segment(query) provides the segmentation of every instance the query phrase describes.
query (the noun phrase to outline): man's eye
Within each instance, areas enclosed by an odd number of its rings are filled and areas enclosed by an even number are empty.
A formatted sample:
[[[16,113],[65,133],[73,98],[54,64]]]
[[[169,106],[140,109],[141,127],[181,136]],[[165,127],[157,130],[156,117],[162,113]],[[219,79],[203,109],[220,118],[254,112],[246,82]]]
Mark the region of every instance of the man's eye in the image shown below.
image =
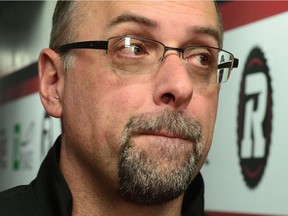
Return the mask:
[[[123,48],[116,48],[118,49],[118,53],[127,57],[140,57],[148,54],[147,50],[145,46],[140,44],[138,45],[139,44],[134,45],[133,44],[129,45],[125,45],[121,47]]]
[[[134,45],[130,47],[131,51],[131,53],[132,53],[137,56],[139,55],[143,55],[147,54],[147,52],[144,46]]]
[[[205,48],[195,48],[197,49],[186,50],[185,57],[186,61],[193,66],[200,67],[198,68],[208,67],[212,64],[213,60],[213,57],[211,53]]]
[[[211,64],[211,56],[205,55],[203,54],[198,56],[199,62],[202,64],[200,65],[206,66]]]
[[[211,56],[202,54],[196,54],[189,56],[184,59],[188,62],[188,63],[192,65],[200,68],[205,67],[209,67],[211,64],[211,60],[212,62]]]

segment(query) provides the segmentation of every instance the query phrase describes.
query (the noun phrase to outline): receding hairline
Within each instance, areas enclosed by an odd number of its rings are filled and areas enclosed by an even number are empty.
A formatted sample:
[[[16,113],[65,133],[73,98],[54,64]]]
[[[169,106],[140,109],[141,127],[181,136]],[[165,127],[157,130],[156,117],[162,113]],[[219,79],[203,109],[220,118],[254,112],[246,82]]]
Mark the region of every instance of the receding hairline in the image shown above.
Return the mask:
[[[140,23],[143,25],[148,26],[155,29],[158,28],[157,22],[156,21],[146,17],[138,14],[134,14],[133,11],[131,12],[124,11],[122,14],[114,18],[110,21],[109,22],[107,28],[110,28],[118,24],[131,21],[133,22]],[[216,39],[219,44],[220,48],[222,45],[223,35],[222,22],[221,17],[218,6],[216,1],[211,1],[214,2],[217,21],[218,25],[218,26],[217,30],[215,27],[209,26],[193,26],[187,28],[192,32],[201,33],[209,35]],[[70,14],[70,19],[75,21],[75,17],[79,17],[82,13],[83,16],[85,13],[80,11],[84,10],[85,11],[84,7],[80,6],[83,2],[78,1],[74,1],[72,10],[74,11]],[[70,27],[69,33],[70,31],[70,35],[74,35],[74,37],[76,32],[74,32]],[[111,1],[107,2],[100,1],[96,3],[102,3],[106,4],[111,3]],[[78,8],[77,10],[75,9]]]

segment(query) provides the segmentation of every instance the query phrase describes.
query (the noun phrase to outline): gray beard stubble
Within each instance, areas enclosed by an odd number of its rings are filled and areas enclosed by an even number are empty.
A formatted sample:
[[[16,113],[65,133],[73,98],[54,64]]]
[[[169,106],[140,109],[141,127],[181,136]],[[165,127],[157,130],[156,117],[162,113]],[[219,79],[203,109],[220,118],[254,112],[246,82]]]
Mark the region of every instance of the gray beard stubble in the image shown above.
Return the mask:
[[[196,121],[182,112],[165,111],[160,113],[147,113],[136,116],[130,119],[125,128],[122,136],[120,145],[119,170],[119,185],[120,195],[126,200],[135,203],[145,205],[157,205],[165,203],[176,198],[184,192],[191,182],[191,178],[200,159],[203,150],[201,125]],[[179,136],[184,140],[190,141],[190,143],[178,143],[167,151],[161,152],[161,156],[169,161],[169,166],[164,167],[153,158],[149,158],[147,151],[137,149],[133,143],[132,138],[142,134],[154,134],[161,131],[167,131],[172,134]],[[178,148],[186,148],[190,144],[194,146],[188,149],[192,151],[185,151],[179,158],[179,154],[172,154],[177,152]]]

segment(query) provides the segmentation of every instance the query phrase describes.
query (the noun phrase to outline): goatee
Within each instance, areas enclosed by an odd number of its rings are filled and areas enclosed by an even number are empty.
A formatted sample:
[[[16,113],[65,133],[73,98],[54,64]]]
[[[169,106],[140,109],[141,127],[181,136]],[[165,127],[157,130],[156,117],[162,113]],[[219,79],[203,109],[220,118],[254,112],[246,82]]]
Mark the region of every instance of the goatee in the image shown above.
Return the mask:
[[[147,205],[159,205],[175,199],[185,191],[191,182],[191,177],[195,174],[197,165],[202,155],[203,149],[201,125],[196,121],[182,112],[164,111],[160,113],[147,113],[135,116],[131,118],[125,127],[121,140],[120,146],[121,146],[119,161],[119,188],[120,194],[124,199],[138,204]],[[133,141],[134,138],[143,135],[152,135],[161,133],[163,132],[167,133],[177,138],[175,142],[170,142],[161,146],[166,146],[159,149],[155,158],[155,152],[152,157],[148,151],[140,148]],[[146,145],[157,146],[157,143],[150,143]],[[165,165],[161,164],[165,160]]]

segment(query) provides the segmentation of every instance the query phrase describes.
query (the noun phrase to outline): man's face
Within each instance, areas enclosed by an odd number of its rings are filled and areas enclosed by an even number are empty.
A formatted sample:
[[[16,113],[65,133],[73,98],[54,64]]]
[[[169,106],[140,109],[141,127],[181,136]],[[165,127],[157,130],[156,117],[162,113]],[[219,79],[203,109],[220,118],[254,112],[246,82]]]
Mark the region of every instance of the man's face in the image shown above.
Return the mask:
[[[85,168],[97,185],[104,184],[114,190],[118,190],[125,199],[142,204],[157,204],[169,201],[180,195],[184,191],[203,165],[211,143],[217,108],[219,89],[217,84],[201,84],[194,82],[183,66],[182,61],[176,51],[168,51],[157,69],[147,73],[140,74],[134,71],[124,72],[111,67],[109,57],[105,51],[101,50],[82,49],[72,51],[76,58],[74,67],[65,73],[62,98],[63,110],[62,116],[64,128],[63,139],[73,155]],[[215,7],[213,2],[177,1],[141,1],[135,2],[115,1],[111,2],[80,2],[78,10],[84,11],[77,28],[76,41],[105,40],[113,36],[133,35],[149,38],[160,41],[169,47],[185,47],[189,45],[202,45],[218,47],[218,41],[211,32],[218,31],[218,21]],[[141,65],[135,67],[141,69]]]

